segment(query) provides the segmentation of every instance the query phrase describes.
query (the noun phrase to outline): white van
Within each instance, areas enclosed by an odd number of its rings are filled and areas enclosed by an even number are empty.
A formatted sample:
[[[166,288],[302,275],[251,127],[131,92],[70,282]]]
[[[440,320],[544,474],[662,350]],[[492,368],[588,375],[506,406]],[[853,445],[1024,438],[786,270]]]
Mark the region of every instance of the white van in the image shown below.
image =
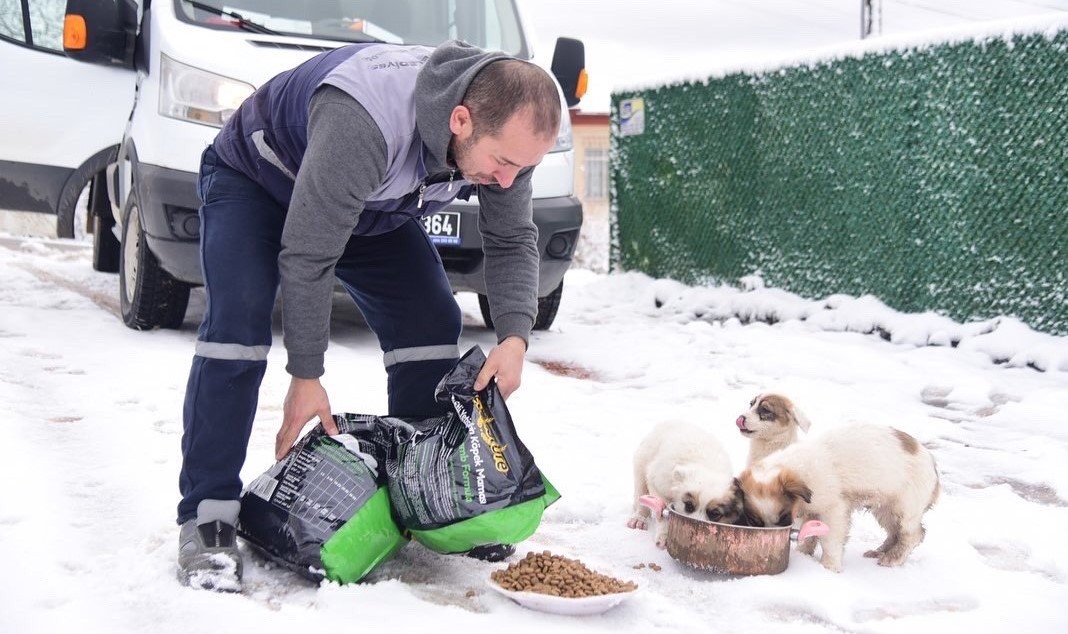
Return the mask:
[[[58,55],[54,33],[45,43],[36,37],[36,15],[53,27],[63,0],[10,0],[0,3],[0,85],[20,87],[18,103],[0,103],[0,124],[16,133],[22,147],[5,146],[0,157],[0,208],[57,212],[62,236],[73,218],[72,201],[91,180],[89,212],[94,231],[94,268],[118,272],[123,322],[133,328],[178,327],[184,319],[190,287],[202,283],[198,252],[199,218],[195,184],[200,154],[241,101],[273,76],[322,51],[353,42],[380,41],[432,45],[454,38],[532,60],[532,39],[514,0],[74,0],[66,1],[64,43],[67,56],[91,64],[76,64]],[[536,328],[547,329],[554,319],[582,221],[582,208],[573,191],[573,156],[569,118],[565,111],[557,144],[534,173],[534,215],[542,260]],[[437,245],[454,291],[478,292],[484,318],[490,326],[475,198],[425,219],[425,226]],[[580,41],[560,38],[551,67],[571,107],[585,90],[584,52]],[[11,21],[2,14],[12,3],[28,16],[21,34],[3,25]],[[44,189],[30,184],[34,173],[51,184]],[[27,202],[8,199],[12,192]]]
[[[65,238],[75,237],[74,214],[81,195],[92,179],[114,161],[134,97],[135,74],[118,68],[77,64],[64,55],[62,44],[65,0],[0,0],[0,129],[0,209],[57,214],[57,236]],[[106,191],[99,187],[96,192],[106,203]]]

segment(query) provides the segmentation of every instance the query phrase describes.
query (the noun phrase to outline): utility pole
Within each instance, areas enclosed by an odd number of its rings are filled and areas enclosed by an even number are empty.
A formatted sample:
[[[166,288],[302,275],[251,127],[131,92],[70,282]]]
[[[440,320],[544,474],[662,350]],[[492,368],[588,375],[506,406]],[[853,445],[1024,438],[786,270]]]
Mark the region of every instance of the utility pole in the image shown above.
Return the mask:
[[[861,9],[860,13],[861,21],[861,27],[860,36],[862,40],[874,34],[881,35],[882,31],[882,0],[861,0]]]

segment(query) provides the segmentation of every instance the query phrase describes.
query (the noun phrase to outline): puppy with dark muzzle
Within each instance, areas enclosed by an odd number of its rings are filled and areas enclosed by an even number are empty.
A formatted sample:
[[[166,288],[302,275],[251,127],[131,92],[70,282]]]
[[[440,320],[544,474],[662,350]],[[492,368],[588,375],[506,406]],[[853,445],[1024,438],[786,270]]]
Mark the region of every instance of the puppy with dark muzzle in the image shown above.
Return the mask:
[[[729,458],[719,442],[708,432],[697,426],[682,421],[667,421],[658,424],[639,445],[634,457],[634,512],[627,524],[631,528],[646,530],[651,511],[639,503],[639,497],[649,494],[659,497],[673,512],[702,520],[729,523],[735,523],[742,515],[742,492],[734,476]],[[666,547],[667,523],[657,518],[656,545],[662,548]]]
[[[747,466],[774,452],[793,444],[798,438],[797,429],[807,432],[810,428],[810,421],[794,404],[791,400],[779,394],[769,393],[761,393],[750,402],[750,408],[735,420],[740,433],[751,441]]]
[[[868,509],[886,532],[886,539],[877,549],[866,551],[865,556],[876,559],[882,566],[898,566],[904,563],[912,551],[924,538],[923,515],[936,501],[941,486],[933,457],[913,436],[894,428],[874,425],[851,425],[827,432],[819,437],[789,446],[750,465],[738,478],[744,493],[744,506],[747,523],[752,526],[789,526],[796,521],[821,520],[829,526],[829,532],[818,538],[822,553],[820,561],[825,568],[837,572],[842,570],[842,559],[853,512],[860,509]],[[798,545],[800,551],[810,555],[814,553],[815,539]]]

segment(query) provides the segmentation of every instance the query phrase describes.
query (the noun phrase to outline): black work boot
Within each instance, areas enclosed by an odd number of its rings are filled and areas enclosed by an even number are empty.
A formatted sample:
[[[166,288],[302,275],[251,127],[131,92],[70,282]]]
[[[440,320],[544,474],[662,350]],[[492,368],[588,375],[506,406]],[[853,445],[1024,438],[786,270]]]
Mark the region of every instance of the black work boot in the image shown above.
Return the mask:
[[[516,546],[509,544],[487,544],[485,545],[477,546],[463,553],[465,556],[488,562],[498,562],[504,560],[513,555],[516,551]]]

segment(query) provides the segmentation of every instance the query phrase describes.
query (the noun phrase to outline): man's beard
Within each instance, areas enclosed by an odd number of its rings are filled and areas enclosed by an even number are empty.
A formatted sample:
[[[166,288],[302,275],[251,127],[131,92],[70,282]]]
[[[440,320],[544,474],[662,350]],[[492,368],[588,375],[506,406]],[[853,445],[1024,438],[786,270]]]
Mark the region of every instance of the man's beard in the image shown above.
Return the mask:
[[[484,181],[495,182],[495,179],[490,175],[477,174],[473,172],[467,173],[464,169],[470,167],[469,162],[471,153],[476,141],[476,137],[472,134],[467,140],[460,141],[454,138],[451,144],[451,155],[453,163],[460,172],[462,177],[469,182],[480,184]]]

